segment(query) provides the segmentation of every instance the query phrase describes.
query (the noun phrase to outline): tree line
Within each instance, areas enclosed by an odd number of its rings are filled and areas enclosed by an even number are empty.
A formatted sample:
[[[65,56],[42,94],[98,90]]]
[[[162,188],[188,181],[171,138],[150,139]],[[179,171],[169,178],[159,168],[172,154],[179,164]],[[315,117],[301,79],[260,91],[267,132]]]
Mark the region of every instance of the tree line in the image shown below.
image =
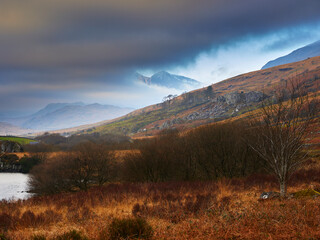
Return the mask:
[[[246,131],[242,123],[227,123],[207,126],[182,134],[175,130],[163,132],[156,137],[137,143],[133,150],[120,160],[116,157],[114,151],[107,148],[106,145],[89,142],[78,145],[70,151],[62,153],[47,159],[32,169],[30,184],[33,192],[44,193],[52,193],[64,191],[86,190],[93,185],[102,185],[107,182],[117,182],[122,181],[143,182],[183,181],[206,180],[215,180],[221,178],[243,177],[250,174],[264,171],[265,164],[259,157],[247,144],[244,140],[246,136]]]

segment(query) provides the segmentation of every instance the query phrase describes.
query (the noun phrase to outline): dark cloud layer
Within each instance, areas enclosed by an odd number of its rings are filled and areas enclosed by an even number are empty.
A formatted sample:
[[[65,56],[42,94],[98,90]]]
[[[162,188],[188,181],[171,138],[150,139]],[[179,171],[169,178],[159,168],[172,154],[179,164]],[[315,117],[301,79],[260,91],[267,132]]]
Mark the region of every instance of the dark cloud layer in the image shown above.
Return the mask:
[[[163,0],[159,1],[143,0],[57,0],[53,1],[33,0],[0,0],[0,83],[11,82],[24,82],[24,84],[62,82],[68,81],[77,84],[88,81],[102,81],[111,82],[120,81],[119,73],[126,73],[131,70],[144,67],[158,67],[188,61],[200,52],[235,38],[251,35],[262,34],[284,28],[298,25],[314,23],[320,20],[320,0],[241,0]]]

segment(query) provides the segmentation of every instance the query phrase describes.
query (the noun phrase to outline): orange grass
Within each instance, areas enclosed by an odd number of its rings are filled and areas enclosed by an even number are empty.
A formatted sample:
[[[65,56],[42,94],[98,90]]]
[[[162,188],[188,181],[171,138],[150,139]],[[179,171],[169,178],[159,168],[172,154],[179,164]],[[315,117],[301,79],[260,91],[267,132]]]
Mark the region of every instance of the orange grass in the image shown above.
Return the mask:
[[[60,234],[74,229],[80,231],[90,239],[99,239],[100,233],[107,228],[113,218],[118,217],[138,216],[146,219],[154,229],[154,239],[293,239],[320,239],[320,198],[312,199],[301,199],[258,201],[259,195],[264,191],[277,191],[278,185],[274,178],[266,175],[255,175],[243,179],[221,180],[214,182],[182,182],[160,183],[129,183],[109,184],[103,187],[91,189],[87,192],[63,193],[50,196],[36,197],[24,201],[8,202],[4,201],[0,202],[0,229],[9,239],[30,239],[35,235],[45,235],[49,240]],[[292,192],[302,189],[320,186],[320,167],[314,164],[300,171],[292,178],[288,191]]]

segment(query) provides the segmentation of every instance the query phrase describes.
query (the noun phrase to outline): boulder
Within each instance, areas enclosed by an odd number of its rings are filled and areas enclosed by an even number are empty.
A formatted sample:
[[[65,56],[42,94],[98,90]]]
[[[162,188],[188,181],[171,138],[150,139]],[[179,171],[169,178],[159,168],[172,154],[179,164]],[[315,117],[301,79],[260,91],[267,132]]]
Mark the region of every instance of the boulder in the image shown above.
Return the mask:
[[[242,91],[241,93],[235,92],[230,92],[232,93],[228,93],[224,95],[227,104],[237,104],[243,102],[245,102],[245,95]]]
[[[261,200],[270,199],[280,198],[280,193],[276,192],[263,192],[260,196],[260,198]]]
[[[19,152],[23,152],[23,148],[22,147],[19,143],[11,141],[4,141],[0,142],[0,152],[11,153]]]
[[[262,92],[256,91],[252,91],[245,94],[246,103],[259,102],[263,100],[264,98],[264,94]]]

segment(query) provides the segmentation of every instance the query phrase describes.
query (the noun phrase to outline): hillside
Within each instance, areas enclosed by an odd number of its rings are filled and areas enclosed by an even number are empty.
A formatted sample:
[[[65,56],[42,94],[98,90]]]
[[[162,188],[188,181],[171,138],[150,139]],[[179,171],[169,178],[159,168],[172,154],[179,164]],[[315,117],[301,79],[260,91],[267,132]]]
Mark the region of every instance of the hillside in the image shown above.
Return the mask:
[[[298,49],[294,51],[289,54],[268,62],[267,64],[262,67],[262,69],[266,69],[272,67],[281,65],[295,62],[304,60],[308,58],[319,56],[320,56],[320,41],[318,41]]]
[[[320,82],[320,57],[316,57],[299,62],[292,63],[271,68],[252,72],[234,77],[212,85],[207,87],[183,94],[171,100],[137,110],[125,116],[101,125],[98,125],[82,132],[119,133],[137,136],[145,136],[152,135],[164,129],[173,128],[188,128],[207,123],[214,122],[238,116],[257,107],[264,98],[271,96],[274,90],[281,87],[285,87],[289,80],[293,78],[302,80],[309,91],[319,91]]]
[[[36,142],[35,140],[27,138],[17,137],[9,136],[11,137],[7,136],[0,136],[0,141],[9,141],[18,143],[22,145],[32,143],[32,142]]]

